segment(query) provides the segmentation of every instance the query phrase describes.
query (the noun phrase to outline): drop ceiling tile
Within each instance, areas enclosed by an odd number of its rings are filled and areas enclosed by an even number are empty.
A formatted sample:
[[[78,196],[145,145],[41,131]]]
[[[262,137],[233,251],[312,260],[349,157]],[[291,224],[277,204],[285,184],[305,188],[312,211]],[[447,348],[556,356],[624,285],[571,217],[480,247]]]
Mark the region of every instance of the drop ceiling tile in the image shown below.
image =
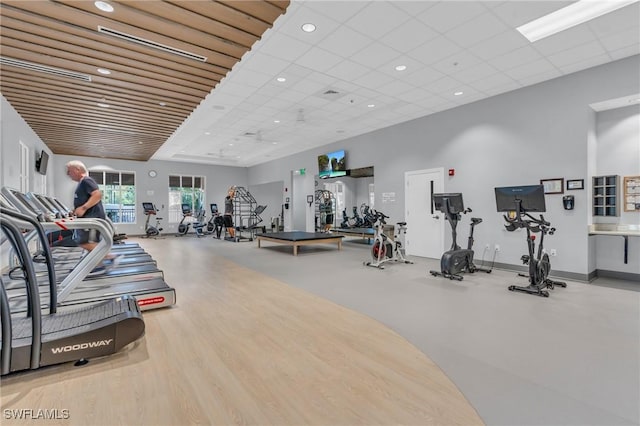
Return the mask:
[[[402,10],[393,6],[390,2],[385,2],[376,1],[372,2],[367,2],[367,6],[359,11],[357,14],[344,23],[352,29],[368,36],[373,39],[379,39],[392,30],[393,30],[409,20],[410,16]]]
[[[427,65],[430,65],[438,62],[445,58],[460,52],[463,49],[442,35],[438,37],[423,44],[417,48],[410,51],[407,55]]]
[[[514,80],[510,77],[503,73],[498,73],[488,77],[475,81],[471,84],[476,90],[481,91],[487,93],[492,89],[513,84]]]
[[[496,69],[487,63],[482,62],[461,71],[452,73],[451,76],[456,79],[456,80],[466,84],[489,77],[498,73]]]
[[[307,7],[340,23],[344,23],[345,22],[355,15],[367,5],[367,3],[363,1],[352,1],[332,0],[322,1],[311,0],[307,1],[299,1],[302,3]]]
[[[423,67],[416,71],[408,69],[409,74],[402,77],[404,81],[413,85],[417,87],[426,87],[432,82],[444,77],[444,74],[436,70],[431,67]]]
[[[535,42],[533,45],[535,49],[544,55],[549,55],[563,51],[595,40],[595,36],[585,23],[574,27]]]
[[[640,44],[635,44],[630,46],[610,52],[609,54],[613,60],[617,60],[631,56],[640,54]]]
[[[416,48],[422,44],[437,37],[439,34],[414,18],[410,20],[386,34],[380,41],[383,43],[399,52],[406,53]]]
[[[497,57],[491,60],[491,64],[499,70],[506,70],[543,58],[534,48],[528,45]]]
[[[575,63],[589,60],[591,58],[607,54],[606,53],[601,44],[597,41],[593,41],[567,50],[553,55],[549,55],[547,58],[552,64],[559,68]]]
[[[354,80],[354,82],[362,87],[371,89],[375,90],[382,85],[391,83],[395,79],[387,75],[377,71],[371,71],[371,72],[359,78]]]
[[[324,72],[344,60],[339,56],[320,48],[314,48],[301,57],[296,61],[298,65],[306,67],[317,71]]]
[[[433,1],[399,0],[393,2],[394,6],[401,9],[407,13],[411,16],[416,16],[421,13],[437,4],[437,2]]]
[[[330,18],[308,7],[306,3],[291,2],[288,11],[284,16],[287,24],[280,27],[278,32],[282,33],[306,43],[314,45],[334,32],[341,24]],[[316,25],[316,31],[309,33],[302,31],[301,26],[306,23],[312,23]]]
[[[500,94],[512,91],[523,87],[521,84],[513,80],[510,81],[510,82],[503,85],[493,87],[484,91],[487,96],[496,96]]]
[[[638,23],[640,20],[640,3],[637,2],[619,9],[588,22],[587,25],[597,37],[605,37],[609,35],[614,34],[626,29],[633,28],[638,28]]]
[[[345,26],[341,26],[316,45],[335,54],[346,58],[350,57],[372,43],[372,39]]]
[[[403,82],[399,80],[393,80],[386,84],[380,85],[377,89],[380,93],[391,96],[397,94],[401,94],[413,89],[413,86]]]
[[[351,81],[368,73],[372,70],[371,69],[349,60],[344,60],[327,70],[326,73],[334,77],[347,81]]]
[[[351,60],[359,63],[367,67],[374,69],[385,63],[390,61],[395,58],[399,57],[401,53],[380,43],[373,43],[355,54],[351,56]]]
[[[440,33],[446,33],[446,32],[483,13],[487,10],[482,4],[472,1],[442,1],[416,16],[419,20]]]
[[[468,51],[461,51],[457,53],[431,65],[431,67],[444,74],[449,75],[471,67],[480,63],[481,60]]]
[[[434,82],[429,85],[428,90],[432,92],[437,94],[453,92],[457,91],[460,86],[462,86],[462,83],[450,77],[446,76]]]
[[[605,48],[609,51],[612,51],[636,44],[636,45],[640,43],[640,28],[636,26],[623,31],[611,34],[600,39],[600,41]]]
[[[523,87],[533,85],[541,82],[546,81],[562,76],[561,72],[557,70],[551,70],[543,73],[520,79],[518,81]]]
[[[255,52],[252,61],[244,63],[242,69],[246,69],[272,75],[276,75],[280,72],[288,67],[290,62],[259,52]],[[229,78],[237,78],[235,73],[233,72],[228,74]],[[224,84],[228,83],[224,80]]]
[[[504,73],[516,80],[518,80],[533,76],[554,70],[556,70],[552,64],[548,60],[543,58],[519,66],[505,71]]]
[[[468,47],[472,46],[482,41],[497,35],[510,29],[491,13],[484,13],[447,32],[446,34],[447,38],[461,46]]]
[[[599,65],[609,62],[611,58],[606,54],[597,56],[591,57],[582,61],[576,62],[560,67],[559,68],[564,74],[568,74]]]
[[[381,72],[395,78],[399,79],[404,80],[406,76],[419,71],[425,68],[425,65],[418,61],[412,58],[405,55],[402,55],[393,59],[390,63],[384,64],[377,68],[377,71]],[[407,67],[404,71],[398,71],[394,68],[398,65],[403,65]]]
[[[574,1],[550,1],[529,0],[525,1],[506,1],[492,10],[504,23],[514,28],[546,15],[571,4]]]
[[[294,61],[313,47],[311,44],[303,42],[295,38],[281,33],[277,33],[272,36],[269,43],[264,43],[264,45],[260,47],[260,52],[271,56],[277,58],[290,61]]]
[[[473,54],[483,59],[488,60],[522,47],[529,44],[525,37],[515,30],[508,30],[493,37],[473,45],[473,47],[469,49]]]

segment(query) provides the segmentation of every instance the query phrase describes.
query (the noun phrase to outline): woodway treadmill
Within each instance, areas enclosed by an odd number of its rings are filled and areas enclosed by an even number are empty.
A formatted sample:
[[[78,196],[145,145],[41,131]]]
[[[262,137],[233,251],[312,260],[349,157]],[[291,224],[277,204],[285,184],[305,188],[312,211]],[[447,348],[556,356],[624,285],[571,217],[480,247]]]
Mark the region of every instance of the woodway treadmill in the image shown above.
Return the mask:
[[[111,250],[113,229],[108,221],[100,219],[81,219],[72,220],[64,219],[51,222],[39,222],[45,231],[52,231],[90,228],[100,231],[102,238],[95,249],[79,261],[75,268],[68,273],[58,284],[55,290],[50,289],[42,292],[42,305],[50,304],[50,295],[55,293],[55,302],[58,307],[76,306],[90,304],[124,295],[133,295],[142,311],[170,306],[176,303],[175,290],[164,281],[163,274],[154,264],[131,266],[124,265],[102,275],[91,274],[95,267],[99,265],[106,254]],[[34,219],[41,219],[48,216],[24,194],[14,189],[2,187],[3,205],[7,209],[14,209]],[[26,309],[28,299],[23,295],[17,295],[9,289],[8,296],[12,309],[19,311]],[[34,239],[35,229],[26,239]]]
[[[0,321],[1,325],[0,358],[0,374],[4,375],[21,370],[36,369],[44,366],[108,355],[115,353],[143,336],[145,327],[141,312],[134,298],[130,296],[114,298],[95,305],[63,313],[56,313],[55,304],[51,304],[48,314],[42,312],[34,267],[28,247],[21,230],[23,224],[28,223],[35,228],[43,245],[52,284],[55,285],[55,272],[53,268],[51,254],[47,245],[44,231],[37,221],[26,215],[0,207],[0,230],[3,243],[9,242],[23,269],[25,289],[29,300],[27,312],[21,315],[11,312],[9,304],[2,280],[0,278]]]

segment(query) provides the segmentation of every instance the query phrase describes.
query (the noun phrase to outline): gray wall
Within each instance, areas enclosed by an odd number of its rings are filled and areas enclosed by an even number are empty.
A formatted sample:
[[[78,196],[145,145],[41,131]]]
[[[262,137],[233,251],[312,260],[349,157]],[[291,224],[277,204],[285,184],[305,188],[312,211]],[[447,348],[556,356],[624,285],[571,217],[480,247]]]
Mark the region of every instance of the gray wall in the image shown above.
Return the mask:
[[[0,187],[5,186],[16,189],[20,189],[20,141],[29,148],[29,186],[28,190],[40,193],[52,193],[53,187],[51,176],[58,167],[58,163],[52,153],[9,103],[4,96],[0,95],[0,162],[2,169],[0,176]],[[46,178],[35,171],[35,159],[44,149],[50,156]]]
[[[588,141],[593,125],[592,103],[640,92],[640,56],[634,56],[508,93],[318,148],[250,168],[249,182],[284,180],[286,187],[290,171],[301,168],[315,171],[317,155],[332,149],[346,149],[350,168],[374,166],[376,200],[385,192],[396,192],[396,202],[384,205],[385,213],[391,216],[390,222],[404,220],[404,171],[435,168],[456,169],[456,176],[445,178],[445,192],[464,192],[465,203],[473,208],[475,213],[486,221],[476,228],[476,247],[498,244],[502,247],[496,261],[519,266],[521,255],[527,250],[522,232],[505,232],[502,216],[496,212],[493,187],[534,184],[545,178],[589,179]],[[559,231],[547,241],[546,247],[556,249],[558,256],[552,259],[553,269],[577,274],[584,277],[594,268],[589,262],[588,225],[590,221],[589,196],[587,190],[571,192],[576,194],[576,210],[565,211],[562,206],[562,195],[548,195],[546,216]]]

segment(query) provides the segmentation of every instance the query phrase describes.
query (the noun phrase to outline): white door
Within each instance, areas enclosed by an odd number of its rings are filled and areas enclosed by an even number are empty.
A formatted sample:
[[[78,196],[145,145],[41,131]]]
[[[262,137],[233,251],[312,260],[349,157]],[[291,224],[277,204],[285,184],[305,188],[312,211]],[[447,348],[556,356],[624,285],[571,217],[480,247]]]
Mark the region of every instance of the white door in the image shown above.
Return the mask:
[[[443,192],[444,168],[405,172],[405,204],[407,228],[405,243],[407,255],[426,257],[435,259],[440,258],[443,252],[444,236],[444,219],[441,213],[433,209],[432,194]]]

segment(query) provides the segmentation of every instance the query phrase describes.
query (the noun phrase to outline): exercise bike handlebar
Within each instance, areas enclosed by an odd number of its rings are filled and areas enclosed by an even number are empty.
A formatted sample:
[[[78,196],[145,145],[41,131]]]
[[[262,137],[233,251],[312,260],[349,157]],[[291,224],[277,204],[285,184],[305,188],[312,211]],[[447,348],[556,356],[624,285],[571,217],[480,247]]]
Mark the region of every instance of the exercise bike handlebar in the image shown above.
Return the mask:
[[[512,219],[505,215],[502,215],[507,223],[505,226],[508,231],[513,231],[519,228],[526,228],[533,232],[541,232],[553,234],[555,232],[555,228],[551,228],[551,223],[545,220],[543,215],[541,214],[539,218],[535,218],[525,211],[516,215],[516,217]]]

